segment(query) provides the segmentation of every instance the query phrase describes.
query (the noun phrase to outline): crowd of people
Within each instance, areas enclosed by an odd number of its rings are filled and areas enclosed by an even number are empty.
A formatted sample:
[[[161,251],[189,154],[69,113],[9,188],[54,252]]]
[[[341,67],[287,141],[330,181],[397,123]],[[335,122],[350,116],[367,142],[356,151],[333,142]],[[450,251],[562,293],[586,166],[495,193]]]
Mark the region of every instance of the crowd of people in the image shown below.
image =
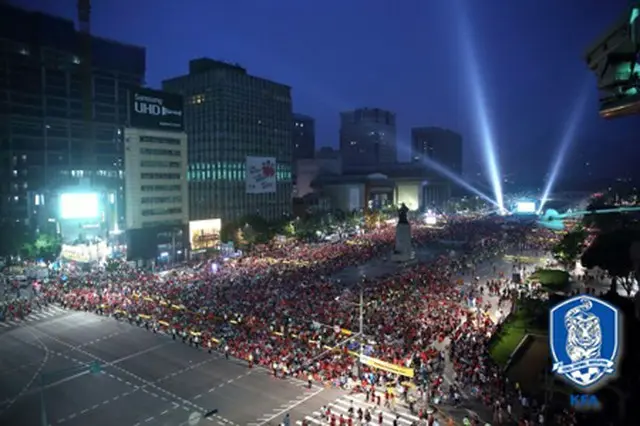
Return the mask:
[[[457,219],[441,230],[413,225],[413,237],[417,247],[444,239],[465,241],[464,250],[456,253],[444,253],[428,264],[418,262],[388,276],[374,278],[363,276],[351,283],[339,282],[331,276],[348,266],[359,265],[388,253],[394,243],[395,229],[389,226],[335,244],[309,245],[293,243],[259,247],[251,255],[228,261],[217,259],[186,265],[161,275],[132,269],[124,264],[116,271],[98,270],[51,280],[39,288],[41,303],[58,303],[67,308],[91,311],[138,323],[155,332],[164,332],[187,343],[245,360],[249,366],[262,365],[278,376],[294,376],[315,382],[354,390],[402,382],[407,386],[419,385],[430,401],[459,402],[459,393],[468,391],[493,409],[493,424],[509,424],[515,417],[510,400],[518,398],[520,407],[536,407],[520,411],[519,421],[529,425],[544,424],[544,411],[507,385],[503,375],[487,357],[487,343],[499,325],[500,315],[489,315],[487,311],[506,311],[517,292],[505,285],[512,271],[494,271],[499,278],[482,288],[474,279],[477,265],[509,247],[543,249],[548,237],[533,233],[527,228],[506,228],[496,219],[472,220]],[[357,363],[359,353],[414,371],[415,381]],[[451,358],[458,379],[456,385],[446,387],[441,375],[444,358]],[[499,294],[500,308],[482,300],[485,294]],[[359,339],[360,309],[364,310],[362,326],[366,339]],[[446,355],[440,344],[451,341]],[[472,425],[480,419],[466,419]]]

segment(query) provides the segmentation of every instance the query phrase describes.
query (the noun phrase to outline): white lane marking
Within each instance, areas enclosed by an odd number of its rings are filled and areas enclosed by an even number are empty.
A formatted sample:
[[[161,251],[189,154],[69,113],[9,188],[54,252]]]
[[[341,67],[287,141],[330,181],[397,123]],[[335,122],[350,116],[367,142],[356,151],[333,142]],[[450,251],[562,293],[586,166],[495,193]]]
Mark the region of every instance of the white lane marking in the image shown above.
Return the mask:
[[[295,402],[296,403],[291,404],[286,408],[280,411],[263,421],[258,424],[258,426],[262,426],[266,424],[272,420],[282,415],[286,412],[300,405],[310,399],[316,396],[324,391],[326,389],[321,389],[317,391],[310,394],[303,399]]]

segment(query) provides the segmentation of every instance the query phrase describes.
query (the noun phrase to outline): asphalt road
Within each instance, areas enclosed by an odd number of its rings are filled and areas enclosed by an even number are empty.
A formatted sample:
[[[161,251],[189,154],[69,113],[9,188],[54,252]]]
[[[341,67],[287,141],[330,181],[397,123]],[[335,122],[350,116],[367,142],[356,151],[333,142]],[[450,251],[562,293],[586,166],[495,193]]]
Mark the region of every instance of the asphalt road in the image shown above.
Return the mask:
[[[276,379],[269,376],[269,372],[259,368],[249,369],[245,362],[225,359],[221,356],[192,348],[165,335],[157,335],[136,326],[92,314],[55,309],[11,327],[0,328],[0,425],[15,426],[42,425],[42,398],[44,403],[48,424],[76,426],[97,425],[149,426],[158,425],[189,425],[189,417],[216,409],[218,413],[199,424],[218,424],[222,426],[263,426],[280,424],[285,413],[289,412],[293,424],[307,418],[326,404],[340,405],[339,401],[346,401],[344,392],[315,386],[310,389],[301,381]],[[89,372],[89,366],[96,361],[102,366],[100,372]],[[475,273],[485,276],[485,266]],[[408,416],[402,423],[410,423]],[[392,422],[386,417],[385,424]]]
[[[56,316],[28,322],[17,328],[0,330],[0,424],[10,426],[41,425],[41,397],[44,396],[48,424],[76,426],[97,425],[147,426],[160,425],[188,425],[189,415],[219,409],[218,414],[200,422],[227,426],[242,425],[275,425],[280,423],[285,413],[289,412],[293,423],[339,397],[342,392],[317,386],[308,389],[305,382],[276,379],[260,368],[249,369],[245,362],[225,359],[221,356],[192,348],[165,335],[156,335],[144,329],[108,318],[86,313],[60,311]],[[90,372],[88,366],[96,360],[101,364],[101,373]]]

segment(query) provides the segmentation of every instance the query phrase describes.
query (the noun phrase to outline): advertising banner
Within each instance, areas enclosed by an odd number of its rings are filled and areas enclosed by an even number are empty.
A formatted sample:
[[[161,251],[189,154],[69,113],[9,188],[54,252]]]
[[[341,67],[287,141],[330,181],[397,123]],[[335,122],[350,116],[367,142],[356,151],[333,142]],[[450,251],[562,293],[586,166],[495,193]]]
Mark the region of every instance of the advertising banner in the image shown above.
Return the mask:
[[[400,366],[374,358],[365,355],[361,355],[360,360],[363,364],[367,365],[376,369],[411,378],[415,377],[414,376],[414,369]]]
[[[246,160],[246,194],[253,194],[276,193],[276,159],[272,157],[258,157],[248,156]]]
[[[129,90],[129,125],[135,128],[182,131],[183,129],[183,100],[182,96],[165,92],[142,88]]]
[[[106,242],[99,242],[101,243],[87,245],[83,244],[75,245],[63,244],[61,247],[61,252],[60,257],[65,260],[81,263],[87,263],[100,262],[104,260],[108,254],[108,248]]]

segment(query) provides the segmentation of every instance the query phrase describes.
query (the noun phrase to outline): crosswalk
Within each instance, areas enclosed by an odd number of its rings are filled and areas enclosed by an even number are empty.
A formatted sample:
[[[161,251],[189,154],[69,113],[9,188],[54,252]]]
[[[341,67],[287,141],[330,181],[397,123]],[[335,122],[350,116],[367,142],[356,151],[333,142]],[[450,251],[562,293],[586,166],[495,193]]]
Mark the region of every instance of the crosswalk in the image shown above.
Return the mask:
[[[345,395],[337,399],[333,402],[327,405],[335,416],[339,419],[341,414],[346,420],[349,416],[349,409],[353,407],[354,416],[357,417],[357,412],[360,407],[364,411],[368,409],[373,419],[368,423],[371,425],[378,425],[379,412],[383,412],[383,424],[393,426],[395,419],[399,425],[409,426],[420,420],[418,416],[413,414],[401,403],[396,403],[395,408],[390,408],[380,407],[366,401],[365,395],[361,394]],[[320,425],[325,426],[330,425],[330,419],[323,419],[320,411],[315,411],[304,417],[307,425]],[[297,420],[295,425],[303,425],[303,420]],[[354,419],[353,425],[359,425],[358,421]],[[341,424],[337,420],[336,425]]]
[[[7,318],[4,320],[0,320],[0,329],[5,328],[14,327],[18,326],[23,323],[28,322],[53,318],[67,312],[66,310],[60,307],[53,305],[51,305],[46,307],[39,311],[33,312],[23,319],[11,319]]]

